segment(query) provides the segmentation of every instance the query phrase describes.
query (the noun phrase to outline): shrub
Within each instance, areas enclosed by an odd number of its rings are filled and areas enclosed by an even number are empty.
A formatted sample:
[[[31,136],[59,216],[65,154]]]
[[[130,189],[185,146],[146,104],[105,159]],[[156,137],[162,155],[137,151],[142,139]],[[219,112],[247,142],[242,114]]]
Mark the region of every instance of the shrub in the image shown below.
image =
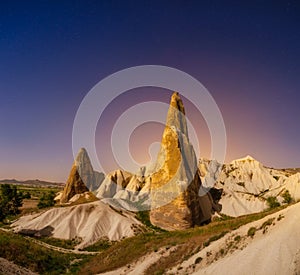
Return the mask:
[[[269,219],[263,223],[261,227],[260,228],[260,229],[264,229],[268,226],[272,225],[272,224],[275,219],[276,218],[271,218]]]
[[[54,206],[55,204],[55,200],[54,202],[55,195],[54,191],[49,191],[51,192],[44,193],[40,199],[38,204],[38,208],[42,208]]]
[[[256,228],[255,227],[251,227],[251,229],[250,227],[247,234],[248,236],[253,238],[253,236],[254,236],[256,232]]]
[[[197,257],[195,260],[195,264],[199,264],[203,259],[202,257]]]
[[[272,209],[280,206],[280,204],[277,199],[278,198],[274,197],[271,196],[267,198],[267,202],[270,209]]]
[[[23,198],[28,199],[32,198],[31,197],[30,193],[27,191],[24,195],[23,193]]]
[[[284,216],[280,214],[277,219],[277,221],[280,221],[283,217],[284,219]]]
[[[235,236],[234,241],[239,242],[241,240],[241,236],[240,235],[236,235],[238,236]]]
[[[292,202],[292,198],[288,190],[287,190],[281,195],[284,200],[283,202],[287,204],[290,204]]]

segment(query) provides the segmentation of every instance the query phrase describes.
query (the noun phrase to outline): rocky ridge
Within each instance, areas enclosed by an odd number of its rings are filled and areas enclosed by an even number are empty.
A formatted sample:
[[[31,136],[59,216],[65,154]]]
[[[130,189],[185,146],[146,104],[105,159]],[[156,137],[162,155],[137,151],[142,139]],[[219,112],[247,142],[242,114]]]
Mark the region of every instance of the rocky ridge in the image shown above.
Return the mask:
[[[296,201],[300,199],[300,173],[296,173],[292,174],[281,169],[268,168],[251,156],[247,156],[244,158],[235,160],[228,164],[221,165],[214,160],[200,159],[198,166],[204,186],[223,188],[223,194],[220,202],[222,205],[222,213],[231,216],[238,216],[263,211],[269,207],[267,201],[268,197],[275,197],[279,203],[284,203],[283,195],[286,190],[289,192],[293,200]]]

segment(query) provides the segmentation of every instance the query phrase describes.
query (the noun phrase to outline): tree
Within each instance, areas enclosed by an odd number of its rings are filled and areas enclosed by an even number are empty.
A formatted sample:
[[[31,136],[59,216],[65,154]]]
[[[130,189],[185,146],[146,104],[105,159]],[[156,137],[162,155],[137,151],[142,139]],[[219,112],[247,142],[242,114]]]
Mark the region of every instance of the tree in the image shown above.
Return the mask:
[[[290,204],[292,201],[293,200],[288,190],[286,190],[282,195],[283,200],[284,198],[283,202],[287,204]]]
[[[267,202],[268,204],[270,209],[272,209],[280,206],[280,204],[277,199],[278,198],[274,197],[271,196],[267,198]]]
[[[54,206],[55,204],[55,200],[54,202],[55,195],[54,191],[49,191],[51,192],[44,193],[40,199],[38,204],[38,208],[42,208]]]
[[[26,199],[30,199],[31,197],[30,193],[27,191],[24,195],[23,193],[23,198]]]
[[[8,184],[4,184],[0,186],[0,221],[2,221],[9,215],[15,215],[19,213],[19,209],[22,205],[22,195],[19,194],[17,190],[16,186],[12,186]]]

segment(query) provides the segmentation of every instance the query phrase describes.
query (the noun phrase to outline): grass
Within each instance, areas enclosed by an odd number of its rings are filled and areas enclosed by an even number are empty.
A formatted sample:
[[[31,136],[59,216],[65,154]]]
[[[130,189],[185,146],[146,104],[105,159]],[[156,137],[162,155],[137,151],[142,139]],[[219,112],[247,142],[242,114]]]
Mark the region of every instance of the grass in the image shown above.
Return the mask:
[[[161,232],[166,232],[166,231],[158,227],[151,224],[150,219],[150,215],[149,211],[140,211],[136,213],[136,218],[140,221],[149,229],[156,230],[154,231]]]
[[[228,231],[222,231],[224,232],[219,233],[221,234],[215,235],[211,237],[205,242],[202,244],[206,247],[209,246],[211,242],[215,241],[219,239],[224,236],[224,235],[228,233]]]
[[[79,265],[85,261],[90,257],[85,255],[65,254],[42,247],[23,237],[19,235],[10,232],[6,232],[0,231],[0,257],[6,258],[7,260],[12,261],[16,264],[27,268],[31,270],[40,274],[49,274],[53,275],[60,274],[73,274],[79,271]]]
[[[29,192],[32,198],[36,198],[38,199],[45,193],[52,192],[50,191],[58,192],[62,190],[62,188],[58,188],[54,187],[53,188],[49,187],[41,187],[29,186],[17,185],[17,189],[18,191],[22,191],[25,195],[26,192]]]
[[[102,240],[101,240],[92,245],[89,246],[83,249],[84,251],[95,252],[102,251],[107,249],[113,245],[114,243],[114,242],[104,239]]]
[[[248,215],[235,218],[224,217],[224,220],[219,219],[207,225],[182,231],[162,232],[153,231],[144,233],[124,240],[113,245],[98,255],[92,258],[82,266],[78,274],[93,274],[110,271],[132,263],[148,253],[153,252],[154,248],[157,252],[160,248],[169,247],[176,245],[176,249],[170,253],[169,257],[164,257],[149,267],[146,274],[155,274],[155,272],[163,272],[168,268],[173,266],[183,261],[186,257],[194,254],[203,247],[205,242],[209,242],[210,243],[219,238],[229,231],[234,230],[243,225],[260,219],[281,209],[286,208],[283,206],[278,208],[255,214]]]

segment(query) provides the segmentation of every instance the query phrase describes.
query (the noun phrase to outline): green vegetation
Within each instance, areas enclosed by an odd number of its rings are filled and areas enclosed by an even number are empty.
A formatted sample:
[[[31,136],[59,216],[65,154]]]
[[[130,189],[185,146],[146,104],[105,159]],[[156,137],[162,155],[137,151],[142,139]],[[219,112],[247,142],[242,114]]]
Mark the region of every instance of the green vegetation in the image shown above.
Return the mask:
[[[275,219],[276,218],[271,218],[269,219],[263,223],[261,227],[260,228],[260,229],[264,229],[268,226],[272,225],[272,224]]]
[[[136,213],[136,218],[144,224],[147,228],[160,232],[164,232],[166,231],[162,229],[151,224],[150,220],[149,211],[140,211]]]
[[[285,200],[283,202],[287,204],[290,204],[293,200],[288,190],[287,190],[282,194],[282,198]]]
[[[280,206],[280,204],[277,199],[276,197],[271,196],[267,198],[267,203],[270,209],[276,208]]]
[[[277,181],[278,181],[280,177],[278,176],[273,176],[273,178]]]
[[[52,275],[69,273],[73,274],[79,270],[79,266],[90,257],[85,255],[66,254],[59,252],[50,250],[32,242],[31,240],[26,239],[22,236],[14,234],[10,232],[6,232],[0,231],[0,257],[6,258],[8,260],[12,261],[16,264],[27,268],[31,270],[40,274],[50,274]]]
[[[101,240],[92,245],[87,247],[82,250],[92,252],[102,251],[107,249],[112,246],[114,242],[107,240],[109,239],[104,239],[102,240]]]
[[[256,228],[255,227],[251,227],[251,229],[250,227],[247,233],[248,236],[253,238],[256,232]]]
[[[19,209],[22,205],[22,194],[20,194],[17,190],[16,186],[12,186],[8,184],[4,184],[0,185],[0,221],[3,221],[7,216],[11,215],[15,215],[19,213]]]
[[[29,193],[31,199],[40,199],[44,194],[52,191],[52,192],[56,193],[62,190],[61,188],[53,187],[42,187],[30,186],[18,185],[14,185],[16,186],[18,191],[21,192],[26,195],[26,193]]]
[[[22,191],[19,192],[22,192],[23,196],[22,195],[23,199],[30,199],[31,197],[30,193],[27,191],[24,195]]]
[[[55,205],[55,200],[54,202],[55,195],[54,191],[52,191],[44,193],[40,199],[38,204],[38,208],[42,208],[51,207]]]
[[[239,242],[241,240],[241,236],[240,235],[236,235],[238,236],[235,236],[234,241]]]

